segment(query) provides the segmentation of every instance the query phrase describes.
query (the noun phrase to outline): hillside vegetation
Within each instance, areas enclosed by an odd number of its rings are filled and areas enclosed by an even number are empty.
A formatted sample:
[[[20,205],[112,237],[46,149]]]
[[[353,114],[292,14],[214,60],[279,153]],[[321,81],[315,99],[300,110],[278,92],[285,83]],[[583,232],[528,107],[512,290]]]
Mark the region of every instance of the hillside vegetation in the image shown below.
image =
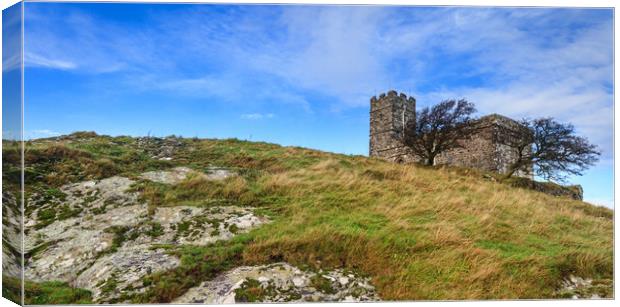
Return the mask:
[[[26,170],[27,194],[54,190],[64,184],[119,175],[134,178],[141,172],[184,166],[200,171],[216,166],[233,170],[240,175],[216,183],[191,176],[175,186],[167,186],[141,180],[134,188],[151,208],[185,205],[202,207],[230,205],[255,207],[272,222],[225,242],[219,242],[206,246],[164,246],[169,253],[181,258],[181,265],[171,270],[151,274],[143,279],[150,287],[146,293],[124,297],[134,302],[169,302],[199,283],[240,265],[257,265],[284,261],[300,267],[316,269],[342,268],[369,276],[382,300],[490,299],[545,298],[572,296],[560,291],[563,281],[571,275],[594,279],[593,284],[605,286],[599,295],[611,297],[611,281],[613,274],[613,211],[583,202],[544,194],[490,180],[477,171],[455,168],[435,168],[412,165],[398,165],[367,157],[342,155],[301,148],[235,140],[177,139],[171,161],[152,158],[159,144],[135,138],[98,136],[90,133],[77,133],[66,137],[28,142],[26,146]],[[12,171],[5,163],[5,182],[11,185]],[[17,158],[5,151],[5,159]],[[28,203],[26,211],[32,210],[35,205]],[[80,294],[78,302],[84,302],[84,296]]]

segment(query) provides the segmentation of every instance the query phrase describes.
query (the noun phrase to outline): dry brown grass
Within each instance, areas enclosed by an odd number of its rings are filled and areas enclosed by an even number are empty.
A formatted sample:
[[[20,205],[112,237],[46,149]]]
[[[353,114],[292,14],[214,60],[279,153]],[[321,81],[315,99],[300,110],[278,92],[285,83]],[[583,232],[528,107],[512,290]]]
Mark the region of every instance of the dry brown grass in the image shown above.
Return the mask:
[[[209,206],[227,204],[231,204],[243,206],[254,205],[257,199],[253,192],[251,191],[245,178],[238,176],[233,176],[220,181],[213,181],[191,173],[186,179],[173,186],[143,181],[135,188],[141,192],[141,198],[148,203],[152,212],[156,207],[167,206],[185,205],[202,206]]]
[[[515,188],[448,168],[433,169],[411,165],[401,166],[368,159],[330,157],[307,168],[265,175],[259,181],[265,193],[285,196],[286,202],[281,204],[285,216],[260,230],[243,255],[248,263],[286,260],[294,263],[315,266],[342,266],[363,271],[371,275],[383,298],[388,300],[421,299],[551,298],[562,277],[570,273],[597,278],[612,278],[612,220],[599,215],[603,209],[569,199],[552,197],[541,193]]]

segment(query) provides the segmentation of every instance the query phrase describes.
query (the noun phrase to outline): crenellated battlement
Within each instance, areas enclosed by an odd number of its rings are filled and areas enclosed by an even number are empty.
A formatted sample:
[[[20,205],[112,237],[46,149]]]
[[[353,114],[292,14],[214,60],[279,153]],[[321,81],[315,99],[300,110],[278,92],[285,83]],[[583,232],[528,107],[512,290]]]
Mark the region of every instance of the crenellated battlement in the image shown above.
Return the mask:
[[[371,112],[377,109],[388,106],[388,105],[401,104],[412,107],[411,109],[415,111],[415,105],[416,101],[413,96],[409,96],[403,92],[399,93],[395,90],[391,90],[386,93],[381,93],[377,99],[377,96],[372,96],[370,99],[371,108]],[[396,101],[392,101],[392,99],[397,99]]]
[[[391,90],[386,93],[381,93],[377,99],[377,96],[372,96],[370,99],[370,103],[375,102],[379,99],[382,99],[386,97],[395,97],[397,96],[403,99],[410,101],[415,101],[415,97],[411,96],[409,98],[407,94],[403,92],[399,93],[395,90]]]

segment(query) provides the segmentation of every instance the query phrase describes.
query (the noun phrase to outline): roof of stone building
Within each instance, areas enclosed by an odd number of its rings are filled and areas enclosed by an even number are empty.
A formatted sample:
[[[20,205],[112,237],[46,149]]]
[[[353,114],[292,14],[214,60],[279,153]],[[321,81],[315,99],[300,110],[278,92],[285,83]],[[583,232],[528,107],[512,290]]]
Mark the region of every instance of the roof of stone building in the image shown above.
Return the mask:
[[[478,123],[482,124],[497,125],[513,127],[517,126],[521,126],[521,124],[517,121],[513,119],[499,114],[494,113],[487,115],[483,116],[478,119]]]

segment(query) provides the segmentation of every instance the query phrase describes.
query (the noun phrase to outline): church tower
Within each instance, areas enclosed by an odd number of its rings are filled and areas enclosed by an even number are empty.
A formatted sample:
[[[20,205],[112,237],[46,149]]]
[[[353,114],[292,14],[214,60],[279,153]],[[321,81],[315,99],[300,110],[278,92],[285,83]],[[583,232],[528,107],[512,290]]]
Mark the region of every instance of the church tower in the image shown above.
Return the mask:
[[[415,125],[415,114],[416,100],[412,97],[408,97],[403,93],[399,94],[393,90],[385,94],[381,94],[378,99],[373,96],[370,101],[370,137],[369,156],[376,157],[399,163],[410,162],[416,161],[414,157],[403,143],[402,139],[405,134],[406,129]]]

